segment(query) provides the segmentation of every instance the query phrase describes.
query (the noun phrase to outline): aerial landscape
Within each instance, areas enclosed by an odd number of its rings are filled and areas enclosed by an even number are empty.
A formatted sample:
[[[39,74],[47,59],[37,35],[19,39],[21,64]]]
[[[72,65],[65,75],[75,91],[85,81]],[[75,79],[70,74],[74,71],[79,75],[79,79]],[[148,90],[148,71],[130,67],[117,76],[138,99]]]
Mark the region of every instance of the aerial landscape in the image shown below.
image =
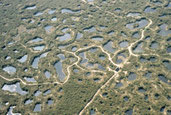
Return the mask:
[[[171,0],[0,0],[0,93],[0,115],[92,115],[171,115]]]

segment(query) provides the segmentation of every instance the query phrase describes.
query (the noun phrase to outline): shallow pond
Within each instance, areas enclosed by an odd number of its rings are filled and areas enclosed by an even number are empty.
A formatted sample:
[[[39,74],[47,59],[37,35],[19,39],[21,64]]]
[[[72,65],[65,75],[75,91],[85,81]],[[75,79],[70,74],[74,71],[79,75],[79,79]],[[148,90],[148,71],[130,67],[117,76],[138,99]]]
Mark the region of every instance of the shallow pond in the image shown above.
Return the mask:
[[[163,82],[168,84],[168,79],[164,76],[166,75],[160,74],[158,76],[159,80],[161,80]]]
[[[101,64],[98,64],[98,69],[102,70],[106,70],[105,69]]]
[[[45,45],[41,45],[33,47],[34,50],[37,51],[42,51],[45,47]]]
[[[166,24],[162,24],[161,26],[160,24],[160,31],[158,33],[159,35],[164,36],[169,36],[167,35],[171,34],[171,30],[167,30],[167,25]]]
[[[148,61],[155,62],[157,60],[156,57],[150,57],[148,60]]]
[[[90,115],[96,115],[96,113],[94,109],[91,109],[90,111]]]
[[[148,95],[145,95],[144,99],[147,100],[148,100]]]
[[[120,82],[116,84],[115,87],[118,88],[122,87],[124,85]]]
[[[165,106],[163,106],[160,108],[160,112],[164,112]]]
[[[83,37],[83,34],[79,32],[78,32],[76,36],[76,39],[79,39]]]
[[[48,25],[44,27],[44,28],[46,32],[51,32],[51,29],[54,27],[52,26]]]
[[[137,21],[139,25],[138,29],[139,28],[142,28],[146,26],[147,26],[148,22],[146,19],[142,19],[139,21]]]
[[[131,81],[136,79],[136,74],[132,72],[131,72],[128,77],[128,81]]]
[[[101,36],[94,36],[90,38],[93,40],[96,41],[103,41],[103,37]]]
[[[71,50],[74,52],[77,50],[77,46],[73,46]]]
[[[33,16],[40,16],[44,14],[41,12],[37,12],[33,14],[35,15]]]
[[[28,82],[38,82],[32,77],[24,77],[24,79]]]
[[[80,54],[79,52],[79,55],[82,59],[80,63],[81,64],[83,64],[89,61],[86,59],[86,57],[85,52],[81,52]]]
[[[36,20],[31,20],[27,23],[33,24],[35,21]]]
[[[138,20],[135,22],[130,23],[126,24],[126,28],[131,29],[131,30],[134,29],[139,29],[144,27],[147,26],[148,22],[146,19],[142,18],[143,19]],[[135,25],[139,25],[135,27],[134,28]]]
[[[123,10],[121,8],[117,8],[113,11],[117,12],[121,12]]]
[[[159,45],[158,44],[158,43],[154,41],[150,44],[150,48],[155,49],[157,49]]]
[[[72,10],[68,8],[64,8],[66,9],[62,9],[61,12],[62,13],[80,13],[80,10]]]
[[[144,76],[148,79],[151,78],[152,74],[152,72],[148,71],[147,71]]]
[[[139,87],[138,90],[138,92],[143,93],[147,91],[143,88],[143,87]]]
[[[68,31],[69,29],[70,28],[66,27],[61,30],[63,33],[64,33]]]
[[[63,54],[59,54],[57,55],[60,59],[61,60],[65,60],[65,55]]]
[[[24,72],[27,72],[28,70],[28,68],[24,68]]]
[[[95,53],[97,50],[98,49],[94,47],[89,50],[91,53]]]
[[[102,95],[103,97],[107,97],[108,93],[106,92],[105,91]]]
[[[171,71],[171,62],[168,61],[170,60],[164,60],[163,63],[166,68]]]
[[[12,45],[16,42],[13,41],[10,41],[10,43],[9,41],[7,45]]]
[[[93,2],[95,0],[87,0],[87,2]]]
[[[86,32],[95,32],[96,30],[97,29],[93,26],[92,26],[82,29]]]
[[[116,62],[118,64],[122,63],[124,61],[121,59],[117,59]]]
[[[6,60],[8,60],[12,58],[10,56],[6,56],[5,59]]]
[[[145,13],[152,13],[156,11],[156,9],[154,8],[149,7],[151,6],[147,6],[144,10]]]
[[[27,105],[33,102],[34,101],[30,99],[26,99],[28,100],[25,100],[24,104]]]
[[[143,44],[144,43],[140,42],[133,48],[133,52],[138,53],[145,51],[143,49]]]
[[[34,43],[35,41],[35,43],[43,41],[43,39],[39,37],[36,37],[34,38],[28,42]]]
[[[48,52],[44,53],[39,56],[35,56],[32,62],[32,67],[34,68],[38,68],[38,64],[40,59],[47,56]]]
[[[93,63],[89,63],[85,66],[88,67],[94,67],[94,64]]]
[[[29,55],[25,55],[23,56],[19,59],[17,60],[22,63],[23,63],[27,60],[28,56]]]
[[[109,41],[103,45],[104,49],[111,53],[114,53],[115,52],[115,48],[111,47],[113,46],[113,42],[111,41]]]
[[[36,112],[40,112],[41,110],[41,104],[39,103],[38,102],[35,106],[33,111]]]
[[[59,49],[63,49],[67,47],[67,45],[59,45],[58,47]]]
[[[15,106],[10,106],[9,110],[7,114],[8,115],[22,115],[19,113],[13,113],[13,108],[14,110]]]
[[[26,95],[28,92],[22,90],[20,86],[20,84],[18,81],[17,83],[8,85],[8,84],[3,85],[2,90],[11,92],[11,93],[15,92],[21,95]]]
[[[171,2],[169,2],[168,5],[166,5],[167,8],[171,7]]]
[[[48,99],[47,103],[48,105],[52,105],[53,104],[53,100],[52,99]]]
[[[119,43],[119,46],[122,48],[128,47],[128,42],[127,41],[123,41]]]
[[[91,75],[91,72],[86,72],[85,75],[87,77]]]
[[[36,5],[29,5],[31,6],[26,6],[25,9],[28,10],[32,10],[36,8]]]
[[[32,63],[32,67],[34,68],[38,68],[38,64],[40,57],[38,56],[39,57],[35,57]]]
[[[132,37],[135,38],[139,38],[140,37],[138,32],[134,32],[136,33],[133,33]]]
[[[9,74],[11,75],[16,73],[16,68],[13,66],[7,66],[3,67],[3,70]]]
[[[78,73],[80,71],[78,69],[74,69],[73,71],[74,73]]]
[[[57,18],[56,17],[52,17],[51,20],[52,21],[57,21]]]
[[[101,60],[105,60],[106,57],[103,55],[99,55],[99,57]]]
[[[100,25],[99,27],[102,31],[103,30],[107,28],[107,26]]]
[[[57,76],[58,74],[58,78],[60,81],[64,81],[64,80],[66,76],[64,72],[63,73],[62,62],[59,61],[55,63],[54,66],[56,70]]]
[[[56,10],[52,9],[48,11],[48,14],[52,14],[55,13]]]
[[[112,30],[106,33],[110,36],[114,35],[115,32]]]
[[[152,37],[149,36],[145,37],[145,40],[150,40],[150,38]]]
[[[133,114],[133,110],[131,109],[126,111],[125,110],[125,115],[132,115]]]
[[[39,96],[42,92],[38,90],[34,92],[34,96]]]
[[[95,83],[96,82],[100,81],[100,78],[95,78],[93,79]]]
[[[133,17],[140,16],[140,13],[136,12],[131,12],[126,15],[129,17]]]
[[[122,31],[121,34],[123,37],[127,37],[126,33]]]
[[[69,33],[65,33],[65,34],[61,36],[62,35],[58,36],[57,35],[57,40],[58,38],[60,42],[71,39],[71,34]]]
[[[171,53],[171,46],[168,46],[170,47],[166,47],[168,48],[166,49],[167,53]]]
[[[50,72],[46,70],[44,73],[46,77],[46,78],[50,78],[51,77],[51,73]]]
[[[128,101],[129,100],[128,96],[124,96],[124,101]]]
[[[154,1],[152,2],[156,5],[162,5],[163,2],[159,1]]]
[[[43,96],[47,95],[51,93],[51,90],[49,88],[48,90],[44,91],[43,95],[45,95]]]

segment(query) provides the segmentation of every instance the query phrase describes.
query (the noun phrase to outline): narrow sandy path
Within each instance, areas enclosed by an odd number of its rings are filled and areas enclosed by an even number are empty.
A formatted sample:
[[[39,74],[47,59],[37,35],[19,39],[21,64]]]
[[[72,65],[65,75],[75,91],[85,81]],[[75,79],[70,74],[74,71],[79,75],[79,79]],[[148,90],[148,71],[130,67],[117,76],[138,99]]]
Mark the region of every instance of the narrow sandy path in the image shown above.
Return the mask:
[[[0,77],[7,81],[12,81],[17,80],[21,81],[24,85],[39,85],[37,84],[29,84],[25,82],[21,79],[19,78],[15,78],[9,79],[1,75],[0,76]]]
[[[82,2],[87,3],[87,1],[85,0],[81,0]]]
[[[77,59],[77,61],[67,67],[67,73],[68,73],[64,82],[62,83],[58,82],[58,81],[51,83],[50,82],[42,83],[43,84],[48,84],[46,85],[56,83],[62,85],[66,83],[69,79],[71,75],[71,73],[70,68],[75,65],[79,67],[80,69],[85,70],[85,69],[78,65],[81,59],[78,55],[75,54],[78,52],[80,52],[91,48],[94,47],[100,48],[102,52],[106,54],[108,57],[108,59],[114,66],[119,67],[124,67],[125,63],[126,65],[128,61],[131,57],[131,56],[135,56],[135,57],[139,56],[138,54],[134,54],[132,50],[133,46],[140,41],[143,40],[144,36],[144,33],[147,28],[149,28],[152,23],[152,21],[153,20],[149,19],[149,24],[142,30],[141,34],[141,38],[138,40],[130,44],[127,49],[128,49],[129,53],[129,57],[125,60],[123,64],[118,64],[114,63],[111,56],[108,52],[104,50],[102,46],[97,46],[95,45],[89,46],[85,48],[81,48],[76,51],[77,52],[72,52],[64,50],[62,50],[62,51],[73,54]],[[118,72],[116,72],[117,71],[110,69],[108,66],[109,71],[110,71],[114,72],[114,74],[99,88],[90,100],[83,108],[80,112],[79,115],[82,115],[88,106],[93,102],[97,95],[99,95],[100,91],[105,87],[108,85],[113,78],[117,78],[119,75],[119,73],[121,70]],[[21,81],[22,84],[27,85],[33,86],[36,85],[41,85],[37,83],[29,84],[21,79],[19,78],[14,78],[10,79],[5,77],[1,75],[0,76],[0,77],[7,81],[12,81],[17,80]],[[90,70],[93,72],[101,72],[103,71],[94,70]],[[107,13],[111,14],[112,15],[116,15],[112,13],[107,11]],[[81,0],[85,3],[87,3],[87,1],[85,0]],[[96,7],[100,9],[102,9],[97,6]],[[24,45],[22,46],[26,48]]]
[[[152,20],[150,19],[148,20],[150,21],[149,24],[142,30],[141,37],[141,38],[133,43],[132,42],[128,48],[128,50],[130,54],[129,58],[125,60],[124,64],[120,64],[122,65],[114,63],[111,56],[108,52],[104,50],[102,46],[97,46],[95,45],[89,46],[85,48],[81,48],[76,51],[76,52],[72,52],[64,50],[62,50],[62,51],[73,54],[78,60],[74,63],[67,67],[67,72],[68,74],[64,82],[62,83],[57,81],[52,83],[51,82],[41,83],[44,84],[52,84],[56,83],[62,85],[64,84],[69,80],[71,72],[70,74],[70,68],[74,65],[78,66],[80,69],[84,70],[86,70],[78,65],[78,64],[81,59],[80,57],[75,54],[78,52],[80,52],[86,50],[87,50],[94,47],[99,48],[100,48],[102,52],[106,54],[108,57],[108,59],[114,66],[119,67],[123,67],[126,62],[127,64],[127,62],[131,56],[136,56],[137,58],[138,54],[134,54],[132,51],[132,49],[133,45],[140,41],[144,38],[144,31],[152,24]],[[0,76],[0,77],[6,80],[7,81],[12,81],[17,80],[21,81],[24,85],[41,85],[37,83],[28,84],[28,83],[23,81],[22,79],[18,78],[14,78],[10,79],[5,77],[1,75]],[[106,74],[105,72],[97,70],[89,70],[92,72],[100,72]]]
[[[67,74],[66,78],[64,82],[60,82],[56,81],[52,83],[51,82],[41,83],[34,83],[30,84],[26,82],[25,82],[20,78],[12,78],[10,79],[5,77],[1,75],[0,76],[2,78],[7,81],[11,81],[18,80],[22,82],[20,83],[23,83],[25,85],[42,85],[40,84],[44,85],[53,84],[58,83],[56,84],[62,85],[66,83],[69,79],[71,75],[70,70],[71,67],[75,65],[81,69],[83,70],[87,70],[78,65],[78,63],[79,63],[81,59],[80,57],[75,54],[78,52],[80,52],[91,48],[96,47],[100,48],[102,51],[102,52],[106,53],[109,57],[109,58],[112,62],[114,65],[114,61],[113,63],[111,56],[110,58],[110,54],[103,50],[102,46],[98,46],[92,45],[93,46],[89,46],[85,48],[81,48],[76,51],[77,52],[72,52],[64,50],[61,51],[66,52],[74,55],[77,59],[77,60],[76,62],[72,64],[67,67]],[[102,73],[106,74],[105,72],[98,70],[88,70],[91,72],[98,73]]]
[[[82,115],[85,109],[93,102],[97,95],[99,95],[99,94],[102,88],[103,89],[115,76],[116,75],[117,77],[118,74],[117,73],[113,75],[105,84],[100,87],[90,100],[86,105],[81,111],[79,114],[80,115]]]
[[[134,54],[132,51],[132,49],[133,45],[134,45],[140,41],[143,40],[144,36],[144,33],[147,28],[152,24],[152,20],[150,18],[149,20],[149,24],[142,30],[141,37],[140,39],[130,44],[130,46],[128,48],[129,54],[133,56],[136,56],[137,58],[138,54]]]
[[[128,48],[129,54],[130,54],[128,58],[124,61],[124,64],[122,64],[122,67],[124,67],[125,63],[126,65],[131,56],[136,56],[137,58],[138,54],[134,54],[132,51],[132,49],[133,45],[137,43],[143,39],[144,37],[144,33],[147,28],[149,28],[152,23],[152,21],[153,20],[149,19],[150,22],[149,23],[142,31],[141,36],[141,38],[133,43],[132,42]],[[105,84],[101,86],[90,100],[84,107],[80,112],[79,115],[82,115],[85,110],[94,100],[99,93],[100,93],[101,89],[102,89],[115,77],[116,79],[119,75],[119,73],[121,70],[119,72],[115,72],[114,70],[115,73]],[[108,54],[108,59],[110,60],[112,64],[118,67],[118,65],[114,63],[113,62],[111,57],[109,53],[106,52],[107,56]],[[103,52],[105,52],[101,46],[99,46]],[[110,71],[113,71],[113,70],[110,69]]]

